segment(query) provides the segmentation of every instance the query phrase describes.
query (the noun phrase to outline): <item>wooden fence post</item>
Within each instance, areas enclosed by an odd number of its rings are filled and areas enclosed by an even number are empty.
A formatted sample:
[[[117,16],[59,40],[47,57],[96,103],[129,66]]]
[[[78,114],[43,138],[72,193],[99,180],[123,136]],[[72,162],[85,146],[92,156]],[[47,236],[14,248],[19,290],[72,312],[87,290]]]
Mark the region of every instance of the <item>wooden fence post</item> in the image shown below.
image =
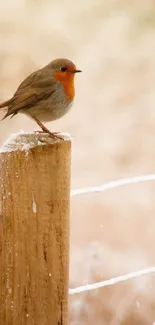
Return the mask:
[[[65,141],[61,140],[54,140],[46,134],[25,134],[20,133],[11,138],[1,149],[0,156],[0,325],[67,325],[68,301],[68,281],[69,259],[69,215],[70,193],[70,164],[71,142],[69,137],[64,136]]]

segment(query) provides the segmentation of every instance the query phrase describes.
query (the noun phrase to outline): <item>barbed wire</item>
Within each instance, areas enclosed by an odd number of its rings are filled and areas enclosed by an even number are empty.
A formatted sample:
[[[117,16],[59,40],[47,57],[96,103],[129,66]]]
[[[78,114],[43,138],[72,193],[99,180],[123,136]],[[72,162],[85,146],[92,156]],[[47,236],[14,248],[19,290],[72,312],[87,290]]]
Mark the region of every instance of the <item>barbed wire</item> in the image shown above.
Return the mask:
[[[88,187],[71,190],[71,197],[83,194],[87,194],[103,192],[112,189],[131,184],[134,184],[147,181],[155,181],[155,174],[150,174],[146,175],[143,175],[130,178],[119,179],[114,181],[111,181],[102,185],[98,186]],[[107,280],[91,284],[89,284],[75,288],[71,289],[69,289],[69,293],[70,295],[77,294],[87,291],[89,291],[112,285],[132,279],[134,279],[141,276],[148,275],[152,273],[155,273],[155,266],[153,266],[137,271],[136,271]]]

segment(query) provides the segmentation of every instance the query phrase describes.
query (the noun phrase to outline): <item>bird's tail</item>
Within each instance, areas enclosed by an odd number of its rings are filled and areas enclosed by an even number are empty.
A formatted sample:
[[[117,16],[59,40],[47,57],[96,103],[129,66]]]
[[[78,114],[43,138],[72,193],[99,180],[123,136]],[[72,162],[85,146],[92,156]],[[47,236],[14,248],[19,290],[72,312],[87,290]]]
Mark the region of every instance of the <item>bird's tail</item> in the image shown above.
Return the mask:
[[[0,109],[3,108],[4,108],[4,109],[10,105],[11,101],[11,99],[8,100],[1,103],[0,104]],[[3,118],[2,117],[1,121],[5,119],[8,115],[8,111]]]
[[[11,100],[11,99],[8,100],[1,103],[0,104],[0,108],[2,108],[6,107],[10,104]]]

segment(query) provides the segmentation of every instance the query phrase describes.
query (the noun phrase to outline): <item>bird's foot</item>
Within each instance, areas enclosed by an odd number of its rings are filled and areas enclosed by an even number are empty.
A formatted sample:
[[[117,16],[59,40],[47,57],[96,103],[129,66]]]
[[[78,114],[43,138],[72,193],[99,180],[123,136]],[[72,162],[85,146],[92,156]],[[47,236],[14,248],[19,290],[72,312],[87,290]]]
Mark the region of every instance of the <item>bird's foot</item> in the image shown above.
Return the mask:
[[[46,125],[44,125],[35,117],[33,117],[42,130],[36,131],[34,132],[37,133],[45,133],[50,134],[48,135],[55,139],[56,138],[63,140],[64,140],[63,136],[58,135],[57,132],[52,132],[48,129],[44,126]]]
[[[33,131],[36,133],[45,133],[50,134],[48,135],[55,139],[56,138],[63,140],[64,140],[63,136],[57,134],[57,132],[52,132],[47,129],[48,131],[48,132],[44,130],[40,131],[42,130]]]

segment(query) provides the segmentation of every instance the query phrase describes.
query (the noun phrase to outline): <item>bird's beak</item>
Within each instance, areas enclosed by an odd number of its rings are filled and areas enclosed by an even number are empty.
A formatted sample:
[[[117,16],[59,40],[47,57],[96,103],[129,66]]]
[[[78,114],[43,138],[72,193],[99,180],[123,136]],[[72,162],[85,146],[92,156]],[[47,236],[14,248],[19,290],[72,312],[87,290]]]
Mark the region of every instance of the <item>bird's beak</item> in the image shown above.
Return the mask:
[[[70,72],[74,73],[78,73],[83,71],[75,69]]]

